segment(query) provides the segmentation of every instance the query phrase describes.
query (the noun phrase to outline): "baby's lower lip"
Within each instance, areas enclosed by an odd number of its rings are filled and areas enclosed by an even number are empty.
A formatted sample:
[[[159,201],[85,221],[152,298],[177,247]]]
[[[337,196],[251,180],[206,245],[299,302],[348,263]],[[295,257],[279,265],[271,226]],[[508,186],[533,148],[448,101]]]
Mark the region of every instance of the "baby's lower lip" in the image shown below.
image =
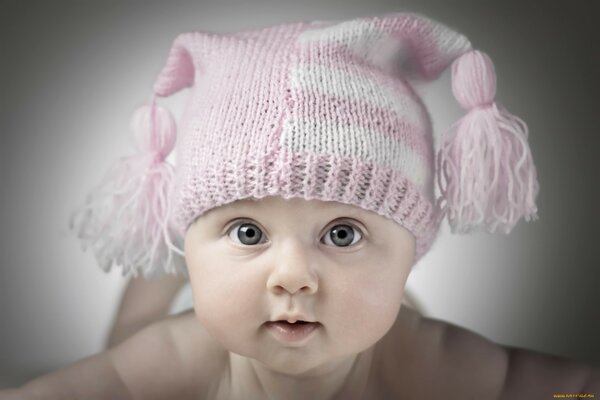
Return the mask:
[[[289,323],[285,321],[270,321],[266,323],[267,329],[278,339],[285,342],[297,342],[310,336],[314,331],[318,329],[321,324],[317,322],[295,323]]]

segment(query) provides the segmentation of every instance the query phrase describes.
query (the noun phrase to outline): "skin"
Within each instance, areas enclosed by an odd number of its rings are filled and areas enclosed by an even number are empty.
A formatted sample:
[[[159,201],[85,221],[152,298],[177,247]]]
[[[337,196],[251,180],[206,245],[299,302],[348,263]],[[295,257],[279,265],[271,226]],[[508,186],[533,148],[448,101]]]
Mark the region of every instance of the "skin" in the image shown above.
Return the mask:
[[[107,349],[115,346],[150,324],[168,316],[169,307],[178,292],[187,281],[186,277],[179,275],[167,275],[154,279],[145,279],[142,275],[130,278],[126,288],[123,293],[119,308],[116,315],[105,345]]]
[[[196,315],[209,334],[215,338],[224,349],[228,349],[231,372],[231,393],[255,392],[267,398],[330,398],[337,392],[363,390],[366,383],[358,373],[369,371],[375,343],[387,333],[395,322],[402,301],[403,289],[414,261],[415,241],[411,233],[393,221],[357,207],[333,202],[269,197],[258,201],[246,199],[209,211],[191,225],[185,238],[185,256],[193,292]],[[321,326],[308,342],[298,347],[282,343],[269,333],[264,324],[286,313],[305,315],[307,320],[320,322]],[[350,246],[341,246],[326,236],[339,224],[353,225],[354,240]],[[254,231],[260,230],[261,240],[255,244],[241,243],[239,236],[241,223],[251,223]]]
[[[500,346],[477,334],[444,321],[422,317],[417,311],[401,306],[403,289],[414,259],[414,240],[408,232],[388,219],[356,207],[313,200],[266,198],[256,202],[247,200],[214,209],[197,219],[188,231],[185,240],[185,252],[196,310],[165,318],[147,326],[110,349],[38,378],[14,390],[0,391],[0,400],[105,398],[118,399],[318,399],[489,399],[552,398],[554,393],[600,395],[600,369],[578,362],[523,349]],[[264,322],[277,318],[284,312],[303,312],[306,318],[319,321],[322,325],[308,340],[296,346],[280,342],[264,328]],[[324,238],[340,223],[359,227],[363,237],[347,247],[340,247]],[[242,222],[255,224],[266,237],[259,245],[238,244]]]

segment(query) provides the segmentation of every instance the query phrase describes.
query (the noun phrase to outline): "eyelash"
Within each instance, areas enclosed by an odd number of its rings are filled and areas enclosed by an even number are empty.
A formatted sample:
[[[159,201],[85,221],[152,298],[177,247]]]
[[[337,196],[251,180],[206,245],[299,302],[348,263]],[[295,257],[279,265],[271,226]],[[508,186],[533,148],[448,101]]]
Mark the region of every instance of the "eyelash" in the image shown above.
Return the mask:
[[[353,247],[359,242],[364,239],[364,234],[362,230],[356,225],[348,221],[342,220],[341,221],[337,221],[328,228],[326,235],[322,237],[321,243],[323,240],[323,238],[327,237],[332,228],[341,225],[346,225],[351,227],[356,233],[357,231],[360,239],[354,242],[347,246],[332,246],[339,248],[348,248]],[[238,220],[230,225],[226,230],[226,235],[229,237],[236,227],[246,224],[250,224],[256,226],[260,230],[262,235],[264,235],[264,231],[254,222],[250,220]],[[259,242],[255,245],[246,245],[242,243],[234,242],[238,245],[246,247],[250,247],[255,246],[262,243]]]

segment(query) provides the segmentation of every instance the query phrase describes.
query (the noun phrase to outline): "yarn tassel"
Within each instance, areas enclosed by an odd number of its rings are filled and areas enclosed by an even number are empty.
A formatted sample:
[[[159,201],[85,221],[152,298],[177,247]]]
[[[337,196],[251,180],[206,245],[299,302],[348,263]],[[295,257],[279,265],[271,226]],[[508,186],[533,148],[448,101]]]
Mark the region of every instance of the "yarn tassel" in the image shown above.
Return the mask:
[[[481,226],[491,233],[499,230],[505,234],[509,233],[522,216],[527,221],[538,219],[535,199],[539,190],[535,167],[527,140],[528,130],[524,121],[508,112],[504,107],[494,101],[496,90],[496,77],[492,60],[484,53],[474,50],[464,54],[452,64],[452,88],[454,95],[463,108],[469,110],[465,116],[451,126],[444,136],[436,159],[437,181],[442,196],[437,200],[441,218],[447,216],[453,233],[466,233]]]
[[[99,186],[89,194],[83,207],[71,216],[70,227],[82,241],[83,250],[91,246],[101,268],[108,272],[114,264],[121,266],[123,275],[131,273],[137,276],[138,270],[142,270],[146,277],[158,275],[164,272],[174,273],[179,268],[181,273],[181,263],[174,263],[173,253],[183,256],[184,252],[172,243],[169,222],[171,210],[170,198],[174,183],[174,167],[165,160],[174,147],[176,136],[176,127],[174,119],[169,111],[156,105],[156,100],[154,95],[150,104],[138,108],[132,116],[131,125],[139,151],[132,156],[121,158],[111,168]]]

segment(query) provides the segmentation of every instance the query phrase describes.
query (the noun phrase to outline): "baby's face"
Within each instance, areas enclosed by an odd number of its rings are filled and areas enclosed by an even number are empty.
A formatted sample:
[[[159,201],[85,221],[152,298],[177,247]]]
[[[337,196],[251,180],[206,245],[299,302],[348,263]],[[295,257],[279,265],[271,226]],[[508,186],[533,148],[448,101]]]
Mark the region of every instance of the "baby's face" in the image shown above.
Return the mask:
[[[185,257],[192,287],[196,314],[207,330],[229,351],[257,360],[272,369],[284,373],[299,374],[365,350],[377,342],[393,325],[400,307],[404,286],[414,259],[415,243],[413,235],[391,220],[360,208],[335,202],[269,197],[257,201],[246,199],[213,209],[202,215],[190,226],[185,238]],[[303,326],[268,322],[294,317],[319,323]]]

